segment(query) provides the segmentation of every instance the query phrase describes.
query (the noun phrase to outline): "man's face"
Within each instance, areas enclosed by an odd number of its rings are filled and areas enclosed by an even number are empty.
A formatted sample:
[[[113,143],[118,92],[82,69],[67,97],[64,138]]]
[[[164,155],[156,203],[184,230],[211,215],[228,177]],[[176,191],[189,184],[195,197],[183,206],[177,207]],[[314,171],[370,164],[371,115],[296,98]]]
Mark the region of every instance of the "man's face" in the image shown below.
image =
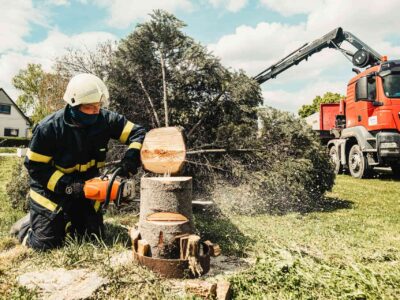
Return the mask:
[[[101,102],[96,102],[98,103],[82,104],[79,107],[79,109],[80,111],[86,114],[99,114],[101,106]]]

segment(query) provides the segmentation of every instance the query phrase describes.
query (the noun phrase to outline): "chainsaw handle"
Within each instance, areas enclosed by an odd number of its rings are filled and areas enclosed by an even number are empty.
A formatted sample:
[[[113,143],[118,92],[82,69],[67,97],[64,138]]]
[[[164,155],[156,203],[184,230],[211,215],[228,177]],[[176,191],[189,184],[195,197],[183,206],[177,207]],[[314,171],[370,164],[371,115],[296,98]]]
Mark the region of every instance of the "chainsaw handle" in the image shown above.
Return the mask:
[[[115,169],[115,170],[112,174],[107,187],[106,196],[103,207],[103,210],[106,210],[108,206],[110,201],[111,193],[113,185],[114,182],[116,178],[122,169],[122,167],[119,167]]]

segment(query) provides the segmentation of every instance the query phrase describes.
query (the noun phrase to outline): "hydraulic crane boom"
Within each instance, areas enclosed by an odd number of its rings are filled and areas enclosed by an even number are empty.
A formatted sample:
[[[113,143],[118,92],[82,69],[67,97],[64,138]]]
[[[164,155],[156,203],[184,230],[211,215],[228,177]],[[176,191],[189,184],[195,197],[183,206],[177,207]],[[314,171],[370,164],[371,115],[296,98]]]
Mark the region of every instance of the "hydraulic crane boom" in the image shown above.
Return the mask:
[[[349,32],[345,31],[340,27],[338,27],[322,37],[310,43],[307,43],[302,46],[279,61],[255,76],[254,79],[260,84],[270,79],[275,77],[289,68],[300,63],[301,61],[306,60],[312,55],[326,48],[334,48],[340,51],[350,60],[351,60],[354,66],[362,68],[379,64],[381,61],[381,55],[363,42],[355,36]],[[355,47],[358,50],[354,53],[340,47],[343,41],[346,41]]]

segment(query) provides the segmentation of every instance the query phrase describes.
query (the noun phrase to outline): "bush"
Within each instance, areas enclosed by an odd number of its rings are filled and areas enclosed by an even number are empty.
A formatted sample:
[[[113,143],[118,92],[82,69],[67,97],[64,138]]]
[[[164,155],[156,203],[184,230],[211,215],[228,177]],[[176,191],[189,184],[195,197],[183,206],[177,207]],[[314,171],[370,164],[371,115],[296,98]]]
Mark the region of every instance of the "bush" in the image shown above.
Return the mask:
[[[320,144],[318,136],[301,120],[288,113],[265,107],[259,114],[262,125],[258,140],[253,142],[254,147],[265,150],[249,156],[249,164],[238,165],[236,180],[231,181],[225,180],[216,180],[215,189],[212,194],[221,211],[225,213],[241,213],[252,214],[268,212],[279,213],[290,211],[303,211],[311,209],[321,200],[324,193],[333,187],[335,175],[325,148]]]
[[[14,137],[0,137],[0,147],[28,147],[30,140],[31,139],[26,138]]]
[[[29,175],[26,169],[23,164],[23,160],[18,160],[13,166],[11,174],[10,179],[6,186],[6,191],[9,197],[12,207],[16,209],[28,210],[28,203],[29,181]]]

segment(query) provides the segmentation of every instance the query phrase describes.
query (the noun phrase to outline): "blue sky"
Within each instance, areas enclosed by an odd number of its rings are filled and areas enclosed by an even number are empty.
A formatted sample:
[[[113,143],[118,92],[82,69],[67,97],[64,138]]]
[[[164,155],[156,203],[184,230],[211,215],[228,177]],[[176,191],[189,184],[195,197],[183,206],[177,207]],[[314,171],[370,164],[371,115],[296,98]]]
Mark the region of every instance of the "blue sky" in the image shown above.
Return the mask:
[[[29,62],[41,63],[46,70],[50,70],[55,58],[64,53],[66,47],[83,47],[94,48],[97,43],[109,39],[121,39],[132,31],[137,23],[145,21],[152,9],[160,8],[170,11],[187,24],[185,32],[205,45],[222,60],[223,64],[234,69],[244,69],[251,77],[306,42],[311,41],[339,26],[355,34],[379,52],[393,58],[399,53],[400,37],[398,30],[400,21],[397,15],[400,8],[400,1],[392,0],[382,0],[378,7],[373,0],[200,0],[165,0],[161,1],[149,0],[45,0],[41,1],[23,0],[6,1],[0,0],[4,18],[0,22],[0,84],[13,98],[17,97],[18,93],[12,86],[11,80],[14,75]],[[282,74],[277,78],[262,85],[265,104],[285,110],[295,112],[303,104],[311,102],[314,97],[327,91],[345,93],[346,83],[353,75],[351,71],[352,66],[341,54],[333,50],[327,50],[313,56],[310,60],[299,65]],[[376,20],[372,25],[371,20]]]

